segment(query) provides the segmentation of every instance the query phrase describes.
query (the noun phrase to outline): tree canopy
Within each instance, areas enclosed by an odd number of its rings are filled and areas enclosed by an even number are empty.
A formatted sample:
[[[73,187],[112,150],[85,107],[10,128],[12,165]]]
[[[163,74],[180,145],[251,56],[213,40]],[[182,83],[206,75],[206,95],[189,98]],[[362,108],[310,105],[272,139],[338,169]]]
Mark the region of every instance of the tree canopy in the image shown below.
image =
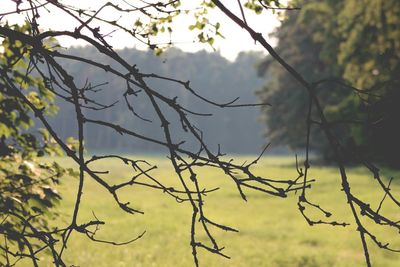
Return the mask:
[[[315,84],[315,88],[327,115],[335,124],[334,128],[341,137],[345,146],[349,149],[357,150],[370,158],[399,168],[400,163],[396,154],[400,147],[398,139],[398,127],[394,127],[399,118],[397,109],[398,95],[399,60],[400,8],[398,1],[373,1],[360,3],[359,1],[297,1],[296,4],[302,7],[301,11],[287,13],[287,17],[277,30],[275,35],[279,41],[278,50],[308,81]],[[305,125],[302,119],[307,112],[307,97],[303,92],[291,93],[299,85],[295,79],[286,79],[284,70],[269,60],[260,66],[260,71],[266,71],[273,80],[259,93],[265,101],[271,101],[278,106],[277,110],[265,109],[266,122],[269,127],[268,133],[276,143],[288,145],[294,148],[305,147],[305,138],[298,140],[298,133],[304,133]],[[332,160],[334,157],[319,128],[314,130],[312,139],[319,140],[312,144],[314,151],[323,155],[326,160]],[[287,102],[287,93],[291,96]]]

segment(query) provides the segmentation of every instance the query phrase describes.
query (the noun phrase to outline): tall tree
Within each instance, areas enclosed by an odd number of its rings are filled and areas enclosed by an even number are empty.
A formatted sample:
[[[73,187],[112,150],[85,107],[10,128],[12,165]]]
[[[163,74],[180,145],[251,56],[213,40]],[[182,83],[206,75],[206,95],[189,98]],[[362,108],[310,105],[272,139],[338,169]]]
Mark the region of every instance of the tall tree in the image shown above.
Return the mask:
[[[338,64],[343,67],[343,78],[352,85],[361,89],[362,101],[358,101],[358,106],[364,108],[363,112],[366,113],[366,122],[357,141],[364,151],[368,152],[370,157],[385,162],[391,166],[400,168],[400,159],[396,156],[400,148],[400,142],[398,137],[400,133],[399,127],[395,127],[400,119],[400,109],[398,104],[400,100],[400,84],[399,80],[400,74],[400,2],[393,0],[386,1],[344,1],[342,9],[338,16],[339,26],[339,33],[341,37],[338,56]]]
[[[337,38],[333,35],[328,34],[329,30],[336,27],[334,18],[335,14],[335,9],[323,2],[298,1],[294,4],[302,7],[301,11],[287,12],[286,18],[275,32],[274,37],[278,39],[277,50],[307,81],[315,82],[325,77],[336,77],[341,74],[341,67],[337,65],[337,61],[334,56],[337,45]],[[287,75],[287,71],[271,58],[269,58],[259,65],[259,73],[265,73],[270,79],[264,88],[258,93],[262,101],[270,103],[272,107],[265,107],[263,117],[268,128],[266,135],[273,145],[284,145],[298,150],[306,147],[306,121],[309,103],[308,93],[300,89],[302,85],[295,79]],[[349,93],[330,82],[329,88],[322,89],[316,86],[316,91],[323,107],[329,112],[346,98]],[[326,160],[333,160],[333,155],[328,141],[318,127],[313,128],[310,148],[323,155]],[[337,129],[343,134],[346,130],[342,128]],[[318,14],[309,14],[313,12]]]
[[[278,30],[276,36],[279,41],[278,48],[289,62],[293,62],[308,81],[317,83],[315,89],[328,117],[333,123],[345,146],[362,152],[365,156],[385,162],[393,166],[400,166],[394,154],[400,147],[396,137],[398,133],[393,126],[398,118],[396,109],[399,68],[398,36],[400,32],[399,27],[399,1],[375,1],[361,4],[357,1],[327,1],[297,1],[303,8],[297,13],[288,13],[288,17]],[[281,75],[276,75],[276,72],[285,73],[274,65],[267,69],[273,80],[260,94],[264,100],[270,100],[287,109],[297,110],[289,117],[277,122],[274,109],[266,109],[266,122],[269,127],[269,132],[277,144],[288,144],[295,149],[306,144],[296,138],[297,129],[304,126],[301,119],[307,110],[305,101],[284,101],[286,91],[298,84]],[[321,142],[320,135],[316,134],[312,138],[316,142],[314,149],[328,160],[333,159],[327,142]],[[265,69],[266,64],[260,65]]]

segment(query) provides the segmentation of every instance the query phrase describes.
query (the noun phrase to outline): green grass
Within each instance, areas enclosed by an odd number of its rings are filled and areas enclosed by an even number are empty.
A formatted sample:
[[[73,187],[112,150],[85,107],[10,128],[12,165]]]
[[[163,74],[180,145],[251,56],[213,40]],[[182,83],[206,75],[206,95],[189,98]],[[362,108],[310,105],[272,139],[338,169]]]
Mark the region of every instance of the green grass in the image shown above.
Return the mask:
[[[265,266],[309,266],[365,266],[361,244],[344,195],[340,190],[340,178],[335,167],[313,167],[309,176],[317,180],[309,192],[309,199],[319,204],[333,213],[332,219],[352,223],[348,228],[321,225],[310,227],[303,218],[297,208],[297,196],[293,194],[288,199],[282,199],[247,190],[248,202],[244,202],[239,196],[235,186],[221,173],[213,169],[201,170],[199,177],[206,188],[218,186],[221,190],[208,195],[205,208],[210,218],[216,221],[239,229],[240,233],[227,233],[214,229],[213,233],[221,245],[226,247],[224,252],[233,258],[228,260],[200,250],[200,266],[221,266],[240,267]],[[77,233],[73,234],[64,258],[69,265],[84,266],[145,266],[193,266],[189,237],[191,214],[189,203],[180,204],[166,194],[141,187],[131,187],[121,192],[122,199],[131,202],[133,207],[141,209],[145,215],[130,215],[121,211],[107,192],[89,178],[85,185],[79,221],[83,223],[93,218],[92,212],[106,223],[97,234],[97,238],[123,242],[135,237],[146,230],[146,234],[140,240],[125,246],[114,246],[92,242],[85,236]],[[363,199],[370,201],[376,208],[383,194],[374,190],[376,183],[373,178],[360,168],[352,168],[349,173],[352,188]],[[293,158],[271,158],[265,157],[253,171],[265,177],[295,178],[296,174]],[[72,212],[78,179],[66,177],[59,189],[64,199],[59,207],[61,214],[60,221],[53,224],[67,225],[68,219]],[[97,170],[111,170],[108,181],[119,181],[130,178],[130,169],[117,160],[108,160],[96,165]],[[369,241],[373,266],[399,266],[400,255],[379,249]],[[147,156],[148,161],[160,167],[152,173],[159,177],[164,183],[177,186],[178,182],[165,158]],[[367,224],[383,239],[400,248],[400,239],[395,231],[385,230],[371,224]],[[385,214],[400,221],[400,213],[388,201],[383,208]],[[42,266],[52,266],[46,255],[41,254]],[[400,183],[394,183],[393,194],[399,193]],[[65,165],[74,166],[68,159],[57,159]],[[317,219],[319,214],[311,210],[310,215]],[[244,161],[243,157],[237,161]]]

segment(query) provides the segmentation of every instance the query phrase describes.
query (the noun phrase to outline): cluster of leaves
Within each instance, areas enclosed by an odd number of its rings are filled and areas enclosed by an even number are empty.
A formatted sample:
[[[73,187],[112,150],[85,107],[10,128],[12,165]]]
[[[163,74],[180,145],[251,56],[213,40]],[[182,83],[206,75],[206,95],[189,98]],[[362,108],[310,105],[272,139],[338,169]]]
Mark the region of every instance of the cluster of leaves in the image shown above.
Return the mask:
[[[116,29],[122,30],[130,35],[141,43],[145,44],[154,51],[156,55],[160,55],[164,50],[172,45],[174,41],[172,35],[174,31],[173,23],[178,16],[187,15],[194,17],[195,22],[187,27],[191,30],[195,32],[197,38],[192,41],[196,42],[207,43],[212,46],[216,36],[222,37],[220,30],[220,24],[217,22],[213,23],[208,16],[209,9],[215,7],[211,0],[203,0],[198,4],[194,5],[189,3],[188,8],[182,8],[184,0],[168,0],[154,3],[129,3],[125,1],[121,4],[112,2],[108,2],[95,11],[81,9],[70,6],[65,6],[65,8],[78,13],[80,16],[91,17],[89,21],[93,20],[102,22],[105,26],[107,24]],[[119,20],[109,20],[96,15],[105,8],[110,9],[121,15]],[[132,17],[133,13],[135,18],[130,25],[120,23],[120,19],[125,15]],[[157,42],[155,36],[168,35],[169,42]],[[102,30],[98,27],[97,31]]]
[[[400,163],[395,155],[400,146],[397,136],[399,132],[392,127],[398,119],[398,111],[395,104],[398,100],[398,92],[400,69],[399,41],[400,5],[398,1],[370,1],[359,4],[359,1],[294,1],[295,6],[301,6],[301,12],[288,12],[286,18],[274,35],[279,41],[278,48],[283,57],[298,70],[309,81],[315,85],[315,89],[327,116],[346,147],[395,167],[399,167]],[[305,147],[305,141],[300,141],[297,137],[299,132],[304,132],[306,126],[302,119],[307,112],[307,96],[299,91],[296,96],[292,94],[288,101],[287,94],[300,85],[293,79],[286,79],[283,69],[266,61],[260,68],[260,72],[267,72],[272,81],[259,93],[264,100],[277,104],[279,110],[289,110],[286,114],[280,113],[285,119],[278,120],[273,110],[265,109],[266,123],[270,127],[268,132],[275,143],[289,145],[293,148]],[[312,134],[315,141],[313,148],[328,160],[334,159],[328,142],[324,141],[323,135],[319,129],[315,129]]]
[[[10,266],[14,263],[11,259],[18,259],[22,255],[30,255],[34,256],[33,251],[42,248],[47,243],[40,239],[47,239],[44,233],[42,237],[37,233],[50,231],[48,224],[48,219],[57,215],[54,211],[49,212],[61,198],[60,194],[53,187],[59,183],[62,176],[67,173],[74,174],[72,169],[66,169],[56,163],[44,163],[39,159],[46,155],[61,155],[62,151],[50,136],[46,129],[33,130],[34,123],[33,114],[30,108],[11,92],[9,88],[0,81],[0,235],[4,237],[4,241],[0,247],[1,252],[0,266]],[[24,92],[25,97],[39,109],[49,115],[54,114],[57,109],[54,103],[54,95],[47,89],[46,85],[42,79],[26,73],[29,68],[27,61],[31,49],[19,41],[11,38],[5,38],[2,43],[3,50],[0,54],[0,72],[9,74],[13,83],[19,86],[20,90]],[[6,27],[22,32],[28,33],[32,30],[29,24],[21,26],[15,25]]]
[[[189,25],[189,30],[194,31],[194,30],[198,32],[197,37],[197,41],[203,43],[208,43],[212,48],[214,43],[215,39],[214,37],[218,36],[224,38],[220,31],[221,26],[219,22],[212,23],[208,17],[208,12],[209,8],[213,8],[216,6],[210,1],[203,1],[201,4],[201,8],[194,13],[195,24]]]
[[[275,0],[248,0],[244,3],[244,7],[245,7],[251,10],[254,10],[256,14],[260,14],[266,9],[274,9],[279,7],[280,5],[279,1]]]
[[[194,21],[187,27],[196,34],[193,42],[198,42],[207,44],[214,48],[214,43],[217,38],[225,38],[222,34],[220,22],[212,20],[209,15],[210,10],[215,8],[215,3],[211,0],[203,0],[195,4],[181,0],[167,0],[154,3],[141,2],[140,4],[123,2],[123,4],[108,2],[95,11],[81,9],[70,6],[66,6],[66,8],[77,13],[81,16],[90,17],[89,22],[93,20],[100,21],[105,24],[111,25],[113,28],[125,31],[138,41],[147,45],[150,49],[154,50],[155,54],[159,55],[167,48],[173,45],[174,41],[172,35],[174,31],[173,23],[180,15],[190,16]],[[292,9],[289,7],[282,8],[279,0],[246,0],[243,5],[238,1],[241,10],[244,7],[260,15],[264,9],[269,9],[273,11],[278,10]],[[125,14],[131,17],[134,13],[136,18],[131,25],[122,24],[119,20],[109,20],[96,15],[105,8],[111,9],[120,15],[120,20]],[[169,38],[169,42],[157,42],[155,37],[166,34]],[[97,33],[102,29],[98,28]]]

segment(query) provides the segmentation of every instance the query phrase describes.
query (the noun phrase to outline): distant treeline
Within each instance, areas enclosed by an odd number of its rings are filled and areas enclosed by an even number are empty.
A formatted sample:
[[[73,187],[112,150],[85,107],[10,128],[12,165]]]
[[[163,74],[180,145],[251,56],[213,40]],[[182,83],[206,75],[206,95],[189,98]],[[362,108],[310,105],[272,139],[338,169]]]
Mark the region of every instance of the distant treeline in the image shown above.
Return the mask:
[[[265,79],[258,77],[256,66],[263,56],[257,53],[240,53],[235,62],[230,62],[216,53],[208,53],[204,51],[193,53],[186,53],[176,49],[171,49],[161,56],[157,57],[150,51],[141,51],[134,49],[125,49],[119,52],[125,60],[138,68],[142,72],[152,73],[185,81],[189,81],[192,88],[200,95],[221,103],[226,103],[238,97],[237,104],[244,103],[255,103],[259,102],[254,92],[265,84]],[[260,111],[258,107],[232,108],[218,108],[204,102],[195,97],[181,86],[173,82],[148,78],[149,84],[156,90],[163,94],[171,97],[176,96],[179,104],[193,111],[201,113],[212,113],[214,116],[189,116],[202,131],[205,141],[210,145],[210,149],[217,151],[219,143],[222,152],[237,153],[258,153],[266,142],[263,136],[263,124],[258,121]],[[106,105],[117,102],[114,107],[101,111],[85,110],[85,115],[90,118],[106,120],[126,127],[146,136],[163,140],[162,128],[155,112],[143,93],[139,93],[137,97],[131,95],[128,99],[137,114],[146,120],[143,120],[133,115],[126,105],[123,95],[127,88],[124,80],[118,78],[111,74],[87,65],[66,60],[63,64],[68,71],[72,74],[76,83],[81,87],[90,82],[92,86],[98,85],[99,92],[87,92],[87,96],[93,97],[97,101]],[[111,129],[106,129],[90,124],[85,125],[86,146],[92,151],[123,151],[129,153],[155,153],[160,152],[162,148],[156,145],[129,137],[122,136]],[[63,138],[76,135],[76,120],[73,105],[64,101],[57,101],[60,109],[57,115],[52,120],[53,126],[59,131]],[[199,149],[199,143],[193,142],[181,128],[179,118],[167,107],[163,107],[164,113],[171,123],[174,130],[173,137],[176,142],[185,141],[186,148]],[[65,52],[94,60],[104,64],[110,64],[107,59],[98,55],[93,48],[70,48]]]

